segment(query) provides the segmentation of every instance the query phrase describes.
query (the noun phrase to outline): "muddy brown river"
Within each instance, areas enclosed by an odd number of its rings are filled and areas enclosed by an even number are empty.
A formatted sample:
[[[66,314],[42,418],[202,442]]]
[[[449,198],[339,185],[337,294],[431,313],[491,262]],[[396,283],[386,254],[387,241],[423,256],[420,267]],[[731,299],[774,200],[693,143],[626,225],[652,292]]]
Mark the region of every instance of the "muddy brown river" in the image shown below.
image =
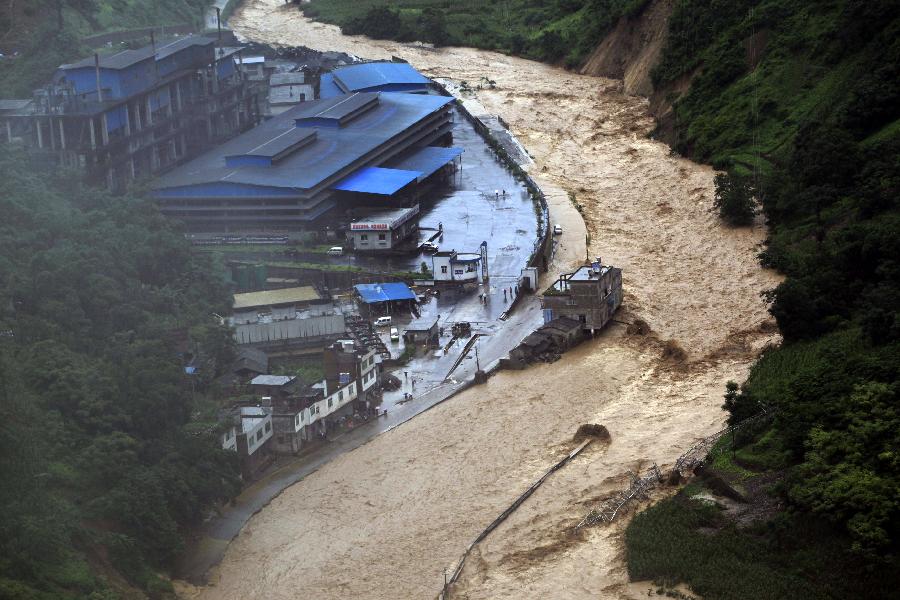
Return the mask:
[[[456,598],[558,598],[563,599],[632,598],[638,589],[628,584],[621,537],[628,518],[577,537],[566,533],[599,497],[627,486],[627,472],[670,465],[691,443],[720,429],[726,417],[720,408],[726,380],[742,380],[762,347],[778,341],[759,293],[778,284],[777,274],[760,269],[754,257],[765,234],[763,228],[724,228],[713,211],[713,170],[672,155],[666,146],[646,138],[653,125],[645,99],[624,95],[618,81],[577,75],[554,67],[484,51],[462,48],[435,49],[341,35],[336,27],[311,22],[281,0],[248,0],[229,21],[238,34],[255,41],[347,52],[365,58],[403,57],[428,76],[480,87],[466,97],[472,106],[502,117],[535,160],[531,172],[550,197],[552,220],[565,226],[555,269],[567,268],[585,259],[585,227],[591,239],[586,253],[623,269],[626,292],[621,321],[645,320],[653,333],[632,336],[617,324],[554,363],[503,373],[331,462],[281,494],[246,525],[205,587],[178,586],[181,597],[211,599],[283,598],[358,599],[433,598],[468,543],[545,470],[573,447],[571,437],[581,423],[602,423],[611,431],[611,443],[592,446],[551,478],[475,550],[452,594]],[[584,222],[567,199],[570,191],[584,207]]]

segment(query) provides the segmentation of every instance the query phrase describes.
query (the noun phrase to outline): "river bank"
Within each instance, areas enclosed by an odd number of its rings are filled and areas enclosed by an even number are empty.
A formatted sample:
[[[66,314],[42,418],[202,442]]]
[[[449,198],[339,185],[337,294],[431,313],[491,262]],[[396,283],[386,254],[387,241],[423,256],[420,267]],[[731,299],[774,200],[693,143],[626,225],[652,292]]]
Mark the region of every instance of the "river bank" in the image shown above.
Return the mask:
[[[653,126],[645,100],[623,94],[620,82],[578,75],[525,60],[464,48],[435,49],[342,36],[336,28],[311,22],[277,0],[250,0],[229,21],[239,35],[257,41],[342,51],[368,58],[400,56],[430,76],[483,87],[470,92],[488,113],[500,115],[535,160],[531,173],[548,196],[553,221],[566,221],[559,267],[582,260],[575,236],[590,233],[589,253],[624,269],[626,294],[623,320],[640,318],[649,323],[652,334],[636,336],[617,325],[552,364],[501,374],[337,459],[291,487],[252,519],[228,549],[208,588],[181,587],[184,597],[219,598],[273,597],[372,598],[429,597],[439,592],[443,569],[451,567],[470,540],[547,467],[571,449],[571,436],[582,422],[605,424],[613,437],[609,446],[588,450],[555,475],[473,554],[454,593],[466,598],[535,597],[541,594],[556,598],[627,597],[628,591],[620,534],[625,522],[574,538],[563,535],[566,525],[579,521],[594,499],[624,486],[627,472],[655,462],[664,467],[696,439],[718,430],[725,418],[720,409],[725,380],[741,380],[761,348],[777,339],[758,293],[775,285],[778,276],[759,269],[754,255],[765,234],[762,229],[726,229],[712,212],[713,170],[671,155],[667,147],[645,138]],[[585,231],[569,198],[570,192],[583,207]]]

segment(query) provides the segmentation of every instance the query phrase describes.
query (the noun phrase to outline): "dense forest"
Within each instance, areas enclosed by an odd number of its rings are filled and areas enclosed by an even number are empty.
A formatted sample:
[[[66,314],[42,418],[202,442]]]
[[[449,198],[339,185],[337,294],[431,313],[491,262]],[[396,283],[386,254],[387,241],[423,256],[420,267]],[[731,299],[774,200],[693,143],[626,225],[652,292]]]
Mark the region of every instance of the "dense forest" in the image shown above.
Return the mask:
[[[140,587],[155,598],[172,588],[160,575],[182,548],[184,529],[198,522],[206,510],[239,490],[236,457],[220,448],[215,428],[197,421],[210,415],[204,394],[218,369],[229,364],[232,348],[230,335],[210,314],[229,308],[229,292],[216,266],[191,253],[184,237],[149,204],[135,196],[116,197],[77,184],[75,175],[47,166],[4,148],[0,156],[0,340],[0,492],[0,599],[116,598],[128,586]],[[201,367],[194,378],[185,374],[185,361]]]
[[[748,482],[763,481],[783,510],[764,524],[745,532],[726,527],[708,510],[691,511],[683,493],[641,515],[629,530],[629,569],[635,578],[689,582],[704,598],[881,597],[896,592],[900,542],[900,389],[896,380],[900,369],[900,12],[900,2],[890,0],[674,0],[666,45],[652,74],[655,89],[673,104],[674,122],[670,141],[676,151],[723,170],[717,181],[720,208],[731,225],[747,224],[761,210],[769,229],[768,243],[760,256],[761,263],[785,273],[786,280],[767,295],[785,343],[764,353],[743,385],[729,385],[725,405],[733,424],[764,409],[776,411],[772,425],[738,439],[736,447],[716,464]],[[303,7],[306,14],[341,25],[346,33],[479,46],[577,67],[620,18],[638,20],[652,0],[512,0],[487,3],[404,0],[399,2],[315,0]],[[713,536],[696,530],[714,521],[721,531]]]

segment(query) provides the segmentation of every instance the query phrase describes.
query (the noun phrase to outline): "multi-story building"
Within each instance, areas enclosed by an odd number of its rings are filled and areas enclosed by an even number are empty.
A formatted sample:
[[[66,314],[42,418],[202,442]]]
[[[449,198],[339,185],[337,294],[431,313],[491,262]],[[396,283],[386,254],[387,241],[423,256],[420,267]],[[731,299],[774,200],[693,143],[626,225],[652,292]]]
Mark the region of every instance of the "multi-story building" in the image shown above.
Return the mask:
[[[337,207],[344,211],[361,206],[397,208],[416,204],[416,189],[460,156],[461,149],[443,147],[452,140],[452,97],[399,93],[356,93],[334,98],[301,103],[157,179],[152,195],[165,215],[182,220],[190,232],[229,231],[300,231]]]
[[[51,154],[64,164],[82,168],[89,180],[104,182],[112,189],[119,189],[130,181],[151,176],[186,160],[252,126],[258,120],[255,99],[248,93],[243,74],[235,68],[235,58],[242,48],[216,48],[214,39],[201,36],[188,36],[110,55],[97,55],[59,67],[51,82],[34,92],[31,100],[5,101],[15,109],[0,111],[8,142],[20,141]]]
[[[593,263],[581,267],[573,273],[564,274],[549,288],[545,291],[541,299],[545,324],[561,317],[567,317],[581,323],[583,329],[593,331],[599,330],[609,322],[622,302],[622,278],[621,269],[601,265],[599,256]]]

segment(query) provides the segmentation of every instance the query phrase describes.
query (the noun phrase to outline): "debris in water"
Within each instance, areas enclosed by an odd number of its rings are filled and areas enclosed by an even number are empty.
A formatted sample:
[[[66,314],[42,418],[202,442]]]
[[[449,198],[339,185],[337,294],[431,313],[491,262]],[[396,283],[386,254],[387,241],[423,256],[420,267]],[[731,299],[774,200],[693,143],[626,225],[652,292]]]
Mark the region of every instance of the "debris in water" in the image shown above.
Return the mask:
[[[573,438],[573,441],[578,442],[588,438],[594,438],[600,441],[608,443],[612,440],[609,432],[604,425],[588,423],[580,425]]]

